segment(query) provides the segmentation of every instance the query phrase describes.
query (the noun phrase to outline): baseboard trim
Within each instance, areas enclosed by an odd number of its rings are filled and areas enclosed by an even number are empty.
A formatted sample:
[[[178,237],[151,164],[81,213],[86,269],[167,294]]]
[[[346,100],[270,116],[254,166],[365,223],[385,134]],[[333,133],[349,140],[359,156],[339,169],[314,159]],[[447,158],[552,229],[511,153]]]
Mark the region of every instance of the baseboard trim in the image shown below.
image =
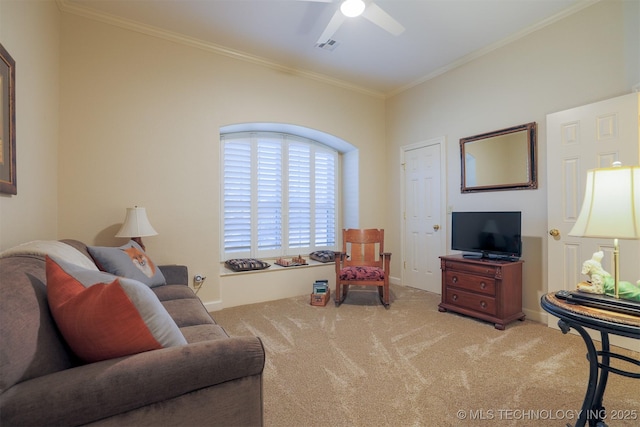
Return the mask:
[[[223,304],[221,300],[214,300],[216,301],[203,302],[204,305],[208,312],[213,312],[217,311],[222,310],[223,306]]]
[[[537,311],[524,308],[523,309],[524,314],[525,312],[526,318],[526,319],[538,322],[543,324],[547,324],[547,317],[546,312],[542,311]]]

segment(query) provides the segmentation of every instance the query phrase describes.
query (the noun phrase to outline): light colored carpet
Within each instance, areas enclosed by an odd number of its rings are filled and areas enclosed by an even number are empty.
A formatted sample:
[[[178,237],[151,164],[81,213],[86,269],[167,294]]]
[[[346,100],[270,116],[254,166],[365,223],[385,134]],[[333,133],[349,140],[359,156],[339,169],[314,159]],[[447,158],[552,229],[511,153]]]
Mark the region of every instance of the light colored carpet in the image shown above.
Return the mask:
[[[265,426],[563,426],[575,423],[587,388],[588,370],[585,345],[579,336],[563,334],[537,322],[529,321],[510,323],[505,331],[497,331],[492,324],[455,314],[438,312],[439,295],[401,286],[392,286],[392,304],[388,311],[379,304],[376,291],[352,289],[346,302],[337,309],[332,301],[325,307],[310,306],[308,296],[230,308],[213,313],[216,320],[232,335],[255,335],[261,337],[265,346],[267,359],[264,375]],[[608,426],[640,426],[640,380],[611,374],[603,403],[609,416]],[[640,359],[640,353],[620,349],[621,353]],[[622,415],[623,420],[610,420],[614,415]]]

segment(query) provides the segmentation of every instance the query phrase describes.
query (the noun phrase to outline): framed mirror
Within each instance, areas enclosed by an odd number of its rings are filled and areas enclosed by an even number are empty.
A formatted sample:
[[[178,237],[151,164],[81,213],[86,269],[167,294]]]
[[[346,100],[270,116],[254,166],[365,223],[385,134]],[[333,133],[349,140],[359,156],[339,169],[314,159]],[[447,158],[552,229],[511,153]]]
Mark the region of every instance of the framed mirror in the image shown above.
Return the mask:
[[[536,122],[521,125],[469,137],[460,139],[461,159],[461,193],[485,191],[537,189],[537,180],[536,147],[537,141]]]

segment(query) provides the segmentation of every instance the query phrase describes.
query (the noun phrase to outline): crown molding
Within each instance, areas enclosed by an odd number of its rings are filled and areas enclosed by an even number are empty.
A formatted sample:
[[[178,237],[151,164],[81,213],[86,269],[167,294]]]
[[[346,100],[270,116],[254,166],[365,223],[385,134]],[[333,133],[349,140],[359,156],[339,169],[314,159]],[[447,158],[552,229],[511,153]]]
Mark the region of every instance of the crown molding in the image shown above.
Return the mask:
[[[286,66],[264,58],[184,35],[101,12],[82,6],[72,4],[67,0],[56,0],[59,10],[64,13],[72,14],[154,37],[163,39],[231,58],[251,63],[285,73],[306,78],[350,90],[381,99],[387,99],[428,81],[514,42],[530,34],[582,10],[603,0],[582,0],[570,7],[546,19],[481,49],[464,56],[410,83],[387,92],[382,92],[373,90],[322,74]]]
[[[68,13],[147,35],[192,47],[231,58],[255,64],[281,72],[310,79],[382,99],[386,98],[384,93],[366,88],[338,79],[333,78],[322,74],[286,66],[261,57],[228,48],[202,40],[123,18],[70,3],[66,0],[56,0],[59,10],[64,13]]]

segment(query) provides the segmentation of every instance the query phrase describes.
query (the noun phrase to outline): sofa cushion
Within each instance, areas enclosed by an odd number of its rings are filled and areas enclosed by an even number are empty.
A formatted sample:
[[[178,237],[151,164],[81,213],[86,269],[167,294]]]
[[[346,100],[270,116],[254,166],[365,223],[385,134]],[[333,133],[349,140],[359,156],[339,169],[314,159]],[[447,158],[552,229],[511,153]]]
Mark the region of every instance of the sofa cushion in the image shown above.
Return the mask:
[[[88,250],[91,255],[100,269],[107,272],[115,275],[137,280],[150,286],[157,286],[166,284],[165,277],[141,247],[135,241],[131,241],[124,245],[119,247],[109,247],[89,246]]]
[[[183,299],[195,299],[200,301],[192,289],[187,286],[183,285],[172,285],[166,284],[168,285],[153,287],[152,290],[156,295],[161,302],[170,300]]]
[[[173,346],[183,345],[187,343],[174,321],[149,287],[135,280],[115,276],[102,272],[88,270],[47,256],[46,263],[47,291],[50,308],[57,325],[66,341],[74,353],[87,363],[124,356],[150,350]]]
[[[236,259],[231,259],[226,261],[225,264],[226,267],[234,271],[246,271],[266,269],[266,268],[270,267],[270,264],[261,260],[253,258],[238,258]]]
[[[187,266],[183,265],[177,265],[174,264],[170,265],[159,265],[157,266],[161,271],[166,281],[166,285],[181,285],[188,286],[188,270]]]
[[[199,298],[190,299],[182,299],[166,300],[161,302],[163,306],[179,328],[184,328],[182,327],[203,324],[215,324],[215,322],[209,313],[207,312]]]
[[[5,396],[4,392],[15,384],[72,367],[75,358],[61,340],[48,306],[46,292],[45,264],[44,257],[28,256],[13,256],[0,259],[0,396]],[[0,397],[0,407],[3,402]],[[5,425],[1,420],[0,425]]]

